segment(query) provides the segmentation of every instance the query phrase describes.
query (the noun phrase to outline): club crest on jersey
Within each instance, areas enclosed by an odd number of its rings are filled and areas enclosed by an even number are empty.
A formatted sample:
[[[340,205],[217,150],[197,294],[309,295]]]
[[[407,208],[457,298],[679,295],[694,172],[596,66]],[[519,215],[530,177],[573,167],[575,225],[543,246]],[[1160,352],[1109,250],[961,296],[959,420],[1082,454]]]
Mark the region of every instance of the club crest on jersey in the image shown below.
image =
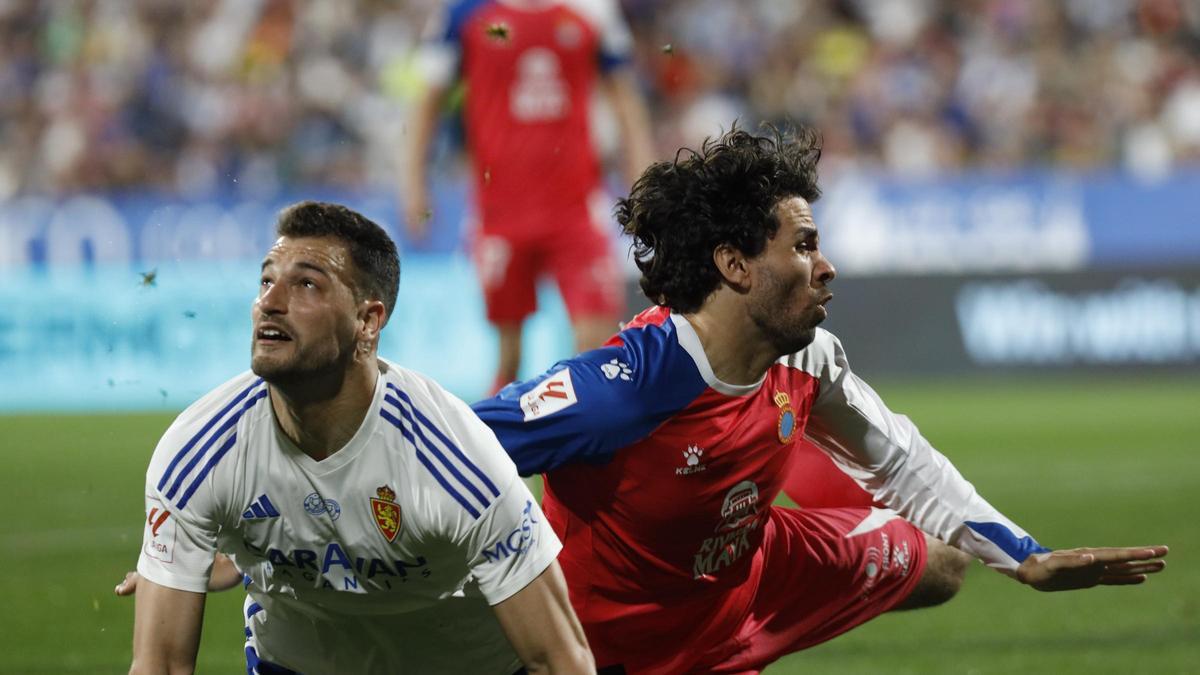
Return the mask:
[[[777,427],[777,434],[779,442],[786,445],[792,439],[797,427],[795,413],[790,403],[790,397],[786,392],[777,391],[774,396],[774,402],[780,409],[779,417]]]
[[[376,488],[377,496],[370,499],[372,514],[379,531],[390,542],[394,541],[400,528],[401,520],[401,511],[399,506],[395,501],[395,492],[387,485]]]

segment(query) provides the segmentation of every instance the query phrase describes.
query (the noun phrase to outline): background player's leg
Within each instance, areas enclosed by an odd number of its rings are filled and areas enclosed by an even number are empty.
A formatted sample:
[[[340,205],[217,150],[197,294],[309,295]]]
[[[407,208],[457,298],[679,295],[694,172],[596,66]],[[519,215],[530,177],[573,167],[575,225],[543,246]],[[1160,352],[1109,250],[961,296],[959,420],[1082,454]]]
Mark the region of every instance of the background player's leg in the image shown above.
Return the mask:
[[[927,556],[925,568],[919,581],[907,598],[895,607],[892,611],[915,609],[935,606],[946,602],[955,596],[962,585],[966,570],[972,560],[970,556],[932,537],[925,535]]]
[[[489,395],[494,394],[509,383],[516,379],[520,367],[522,344],[522,334],[523,322],[503,322],[495,325],[498,334],[499,356],[496,374]]]
[[[498,235],[481,235],[474,244],[473,255],[484,294],[487,319],[498,332],[498,354],[497,367],[489,396],[516,379],[520,367],[522,344],[522,328],[525,318],[536,309],[536,279],[540,268],[536,248],[527,242],[512,241]]]
[[[543,241],[547,255],[547,267],[554,278],[572,321],[576,348],[580,352],[598,348],[618,331],[625,305],[623,276],[612,252],[610,243],[602,229],[594,226],[586,207],[582,204],[575,211],[562,214],[564,225]]]
[[[573,323],[576,351],[583,352],[599,347],[617,332],[618,328],[617,323],[611,315],[606,314],[602,316],[584,316],[576,318]]]

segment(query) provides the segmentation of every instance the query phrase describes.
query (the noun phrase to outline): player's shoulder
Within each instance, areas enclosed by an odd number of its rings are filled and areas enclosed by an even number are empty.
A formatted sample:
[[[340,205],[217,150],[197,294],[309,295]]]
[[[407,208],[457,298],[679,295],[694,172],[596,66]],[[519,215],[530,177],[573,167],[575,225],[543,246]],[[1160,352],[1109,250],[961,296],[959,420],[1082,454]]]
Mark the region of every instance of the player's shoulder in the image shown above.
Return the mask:
[[[452,424],[464,421],[473,421],[474,417],[466,403],[450,392],[428,375],[400,366],[393,362],[379,358],[385,390],[384,401],[403,405],[406,411],[419,411],[424,417],[433,417],[446,420]]]
[[[847,367],[844,349],[839,338],[828,330],[818,327],[815,331],[814,341],[798,352],[781,357],[779,362],[787,366],[804,371],[816,377],[820,377],[836,379],[842,370]]]
[[[184,506],[195,489],[230,452],[237,440],[240,429],[269,413],[267,384],[251,372],[247,371],[220,385],[186,408],[165,431],[155,450],[147,472],[147,480],[169,499],[182,500]]]
[[[396,437],[404,441],[398,444],[423,467],[414,473],[430,509],[457,511],[461,508],[475,520],[494,504],[516,473],[516,469],[492,432],[463,401],[446,390],[430,377],[380,359],[386,391],[381,415],[395,428]]]
[[[200,435],[207,435],[215,430],[230,429],[238,423],[248,410],[252,409],[267,397],[267,384],[250,371],[246,371],[218,386],[191,404],[180,413],[165,432],[159,444],[160,449],[186,445],[188,441]]]
[[[655,307],[639,314],[601,347],[558,362],[538,377],[509,385],[494,397],[475,404],[474,408],[488,423],[496,409],[516,408],[525,422],[552,416],[569,408],[578,422],[590,419],[605,425],[634,421],[648,414],[659,414],[662,410],[682,408],[707,386],[694,360],[681,343],[676,321],[684,319],[672,315],[664,308]]]

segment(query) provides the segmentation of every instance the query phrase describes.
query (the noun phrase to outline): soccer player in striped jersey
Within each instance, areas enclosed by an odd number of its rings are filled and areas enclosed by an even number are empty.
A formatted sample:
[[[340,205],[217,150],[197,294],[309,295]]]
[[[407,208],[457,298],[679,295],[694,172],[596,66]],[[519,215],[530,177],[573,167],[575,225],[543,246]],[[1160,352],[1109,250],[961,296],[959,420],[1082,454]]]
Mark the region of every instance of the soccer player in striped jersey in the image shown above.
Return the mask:
[[[191,672],[197,653],[205,596],[217,551],[227,553],[245,578],[245,654],[249,673],[363,673],[430,672],[511,673],[519,671],[592,672],[594,665],[555,558],[562,546],[493,433],[466,406],[429,379],[377,357],[378,335],[393,313],[400,270],[395,246],[382,229],[357,213],[337,205],[307,202],[285,209],[278,222],[278,240],[264,259],[259,295],[253,306],[252,369],[220,386],[184,411],[164,434],[152,457],[146,477],[146,525],[139,563],[132,673]]]
[[[572,598],[600,667],[622,665],[628,672],[756,672],[782,655],[825,641],[888,610],[936,605],[956,594],[969,556],[1042,591],[1137,583],[1162,568],[1166,547],[1048,550],[986,502],[908,418],[891,412],[871,388],[853,374],[839,339],[821,328],[836,270],[822,254],[810,204],[820,196],[815,175],[820,143],[813,132],[757,136],[736,129],[694,151],[648,168],[618,208],[618,220],[632,237],[644,293],[659,306],[641,313],[604,347],[558,363],[537,379],[515,384],[474,406],[525,474],[546,473],[545,512],[565,545],[560,558]],[[793,509],[774,507],[796,445],[805,435],[835,459],[842,469],[893,511],[869,507]]]

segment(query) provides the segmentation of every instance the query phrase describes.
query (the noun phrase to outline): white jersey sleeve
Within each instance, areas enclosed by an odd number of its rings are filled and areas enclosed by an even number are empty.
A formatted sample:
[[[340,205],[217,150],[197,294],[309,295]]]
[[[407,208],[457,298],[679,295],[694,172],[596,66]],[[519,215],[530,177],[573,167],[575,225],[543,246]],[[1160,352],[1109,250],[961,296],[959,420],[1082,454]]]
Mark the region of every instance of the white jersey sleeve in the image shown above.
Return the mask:
[[[793,365],[819,378],[820,387],[805,434],[832,457],[839,467],[882,502],[927,533],[983,560],[988,566],[1011,573],[1028,555],[1047,550],[983,499],[957,469],[923,437],[911,420],[888,409],[879,396],[850,370],[841,342],[826,330],[818,329],[815,341],[803,351],[785,358]]]
[[[493,433],[465,403],[427,380],[430,405],[422,405],[422,424],[437,438],[429,440],[441,446],[443,455],[454,458],[452,463],[458,468],[457,476],[441,471],[440,476],[456,498],[445,502],[449,515],[442,520],[451,531],[446,533],[463,551],[474,579],[489,604],[495,605],[524,588],[550,566],[562,548],[561,543],[546,521],[538,503],[517,473],[517,469]]]
[[[212,470],[237,442],[237,424],[243,413],[266,395],[266,384],[247,373],[221,386],[192,405],[177,418],[158,443],[147,471],[145,488],[146,516],[142,547],[137,566],[139,574],[155,583],[178,590],[205,592],[217,546],[217,532],[223,515],[213,488]]]

